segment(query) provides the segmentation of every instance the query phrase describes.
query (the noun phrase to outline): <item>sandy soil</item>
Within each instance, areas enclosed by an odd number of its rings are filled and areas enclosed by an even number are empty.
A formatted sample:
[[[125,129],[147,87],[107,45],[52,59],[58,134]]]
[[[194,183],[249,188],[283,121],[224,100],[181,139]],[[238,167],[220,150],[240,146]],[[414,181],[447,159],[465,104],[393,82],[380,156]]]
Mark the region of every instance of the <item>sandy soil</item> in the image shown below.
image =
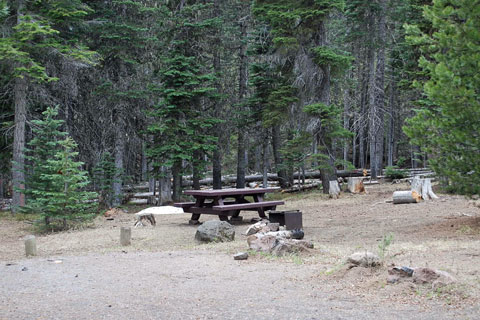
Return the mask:
[[[442,195],[440,200],[407,205],[394,205],[388,202],[394,190],[409,189],[406,185],[384,184],[368,187],[366,195],[345,194],[335,201],[317,193],[294,195],[287,198],[285,208],[302,210],[306,238],[314,241],[316,248],[309,254],[279,258],[257,254],[242,262],[234,261],[231,254],[247,249],[244,233],[249,223],[236,224],[236,240],[230,243],[198,244],[193,239],[197,227],[188,225],[189,215],[162,216],[154,227],[132,229],[132,246],[124,248],[118,244],[120,226],[133,226],[133,213],[122,214],[111,221],[99,216],[92,228],[37,236],[38,257],[25,259],[23,255],[23,237],[31,232],[30,225],[4,217],[0,221],[0,319],[58,318],[63,319],[122,318],[177,318],[200,319],[245,318],[268,319],[274,316],[281,319],[406,319],[480,319],[480,269],[480,210],[471,205],[468,199],[458,196]],[[415,267],[431,267],[449,272],[458,280],[456,284],[435,291],[429,285],[417,285],[409,283],[387,284],[387,269],[390,264]],[[389,233],[394,234],[394,242],[386,251],[385,266],[378,269],[344,268],[345,258],[353,252],[367,250],[376,252],[383,236]],[[242,213],[245,220],[255,217],[254,213]],[[216,219],[216,216],[202,216],[201,221]]]

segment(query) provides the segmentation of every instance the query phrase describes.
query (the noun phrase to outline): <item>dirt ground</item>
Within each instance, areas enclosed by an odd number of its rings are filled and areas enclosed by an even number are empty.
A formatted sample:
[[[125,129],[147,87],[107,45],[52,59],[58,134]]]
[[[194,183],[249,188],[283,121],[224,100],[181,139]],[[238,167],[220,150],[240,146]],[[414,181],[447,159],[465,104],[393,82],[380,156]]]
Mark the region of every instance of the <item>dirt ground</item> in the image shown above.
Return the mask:
[[[256,216],[253,212],[242,213],[245,222],[235,225],[237,238],[231,243],[199,244],[194,241],[196,227],[188,225],[189,215],[165,215],[157,219],[157,227],[132,228],[132,246],[121,247],[118,240],[120,226],[134,226],[133,210],[109,220],[99,216],[92,227],[61,233],[37,235],[38,257],[24,258],[23,236],[31,233],[31,225],[5,216],[0,219],[0,319],[29,319],[33,318],[90,319],[94,318],[117,319],[145,318],[152,319],[269,319],[273,317],[284,319],[480,319],[480,210],[464,197],[440,194],[440,200],[404,205],[389,204],[393,191],[410,189],[407,184],[385,184],[368,186],[366,195],[342,194],[341,199],[330,199],[316,192],[287,196],[283,208],[302,210],[305,238],[314,241],[315,248],[311,253],[280,258],[262,254],[251,254],[247,261],[233,261],[232,254],[247,250],[246,238],[243,234],[249,225],[246,221]],[[409,283],[387,284],[387,270],[390,265],[433,268],[449,272],[457,279],[456,284],[434,290],[431,286]],[[345,268],[345,260],[351,253],[366,250],[378,253],[382,237],[391,233],[395,241],[386,249],[384,266],[376,269]],[[218,218],[214,216],[201,216],[201,221]]]

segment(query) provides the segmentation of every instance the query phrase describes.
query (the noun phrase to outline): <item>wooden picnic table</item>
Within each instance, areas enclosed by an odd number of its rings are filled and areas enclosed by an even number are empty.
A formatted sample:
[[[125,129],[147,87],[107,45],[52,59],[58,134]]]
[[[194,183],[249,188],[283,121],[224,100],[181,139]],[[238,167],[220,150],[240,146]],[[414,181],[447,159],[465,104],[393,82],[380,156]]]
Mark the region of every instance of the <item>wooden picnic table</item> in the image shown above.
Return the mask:
[[[184,195],[190,195],[195,198],[195,202],[191,202],[175,203],[174,206],[183,208],[185,212],[192,213],[190,224],[199,224],[199,219],[201,214],[205,214],[218,215],[221,221],[227,221],[229,216],[234,220],[240,220],[239,214],[241,210],[257,211],[261,218],[266,218],[265,211],[270,210],[275,210],[277,205],[283,205],[284,201],[265,201],[264,197],[266,193],[274,192],[280,188],[257,188],[253,189],[247,188],[241,189],[200,190],[188,190],[184,191]],[[244,198],[251,195],[253,202]]]

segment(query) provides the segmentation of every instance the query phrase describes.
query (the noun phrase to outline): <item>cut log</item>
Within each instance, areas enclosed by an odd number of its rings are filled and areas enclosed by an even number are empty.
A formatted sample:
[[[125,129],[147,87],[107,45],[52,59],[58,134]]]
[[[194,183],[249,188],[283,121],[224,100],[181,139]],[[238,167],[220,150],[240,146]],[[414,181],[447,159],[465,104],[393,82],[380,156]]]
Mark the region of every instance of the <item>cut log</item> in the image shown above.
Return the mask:
[[[421,195],[416,192],[417,191],[411,190],[409,191],[395,191],[393,194],[393,203],[396,204],[417,203],[421,201]]]
[[[356,194],[357,193],[365,193],[365,189],[362,177],[350,177],[348,180],[348,188],[349,192]]]
[[[438,199],[438,196],[436,196],[432,189],[431,179],[429,178],[421,178],[418,176],[414,176],[411,183],[411,189],[421,195],[422,199],[425,200]]]
[[[329,192],[330,198],[332,198],[336,199],[339,197],[340,193],[340,188],[339,184],[337,180],[332,180],[334,181],[329,181]]]

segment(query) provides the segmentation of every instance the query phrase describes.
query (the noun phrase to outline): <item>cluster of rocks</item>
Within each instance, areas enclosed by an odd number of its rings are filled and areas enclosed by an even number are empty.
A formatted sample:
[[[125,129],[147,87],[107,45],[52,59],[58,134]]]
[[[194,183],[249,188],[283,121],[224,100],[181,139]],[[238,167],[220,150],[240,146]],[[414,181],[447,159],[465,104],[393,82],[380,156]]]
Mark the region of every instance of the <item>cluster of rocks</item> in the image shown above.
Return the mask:
[[[388,275],[387,282],[392,284],[404,281],[410,281],[417,284],[431,284],[433,290],[455,283],[456,279],[451,275],[447,272],[439,270],[428,268],[421,268],[399,267],[393,267],[388,270]]]
[[[455,283],[456,279],[447,272],[429,268],[414,268],[403,266],[402,267],[394,266],[388,269],[388,275],[387,282],[391,284],[408,281],[418,284],[431,284],[434,290],[441,287]],[[378,255],[371,252],[366,251],[364,252],[356,252],[346,259],[347,268],[360,267],[371,268],[381,266],[381,260]]]
[[[262,220],[249,227],[246,232],[248,245],[251,250],[267,253],[277,256],[283,256],[287,254],[307,251],[313,248],[313,243],[309,241],[303,240],[304,234],[303,230],[287,230],[283,227],[280,227],[278,223],[271,223],[267,220]]]

